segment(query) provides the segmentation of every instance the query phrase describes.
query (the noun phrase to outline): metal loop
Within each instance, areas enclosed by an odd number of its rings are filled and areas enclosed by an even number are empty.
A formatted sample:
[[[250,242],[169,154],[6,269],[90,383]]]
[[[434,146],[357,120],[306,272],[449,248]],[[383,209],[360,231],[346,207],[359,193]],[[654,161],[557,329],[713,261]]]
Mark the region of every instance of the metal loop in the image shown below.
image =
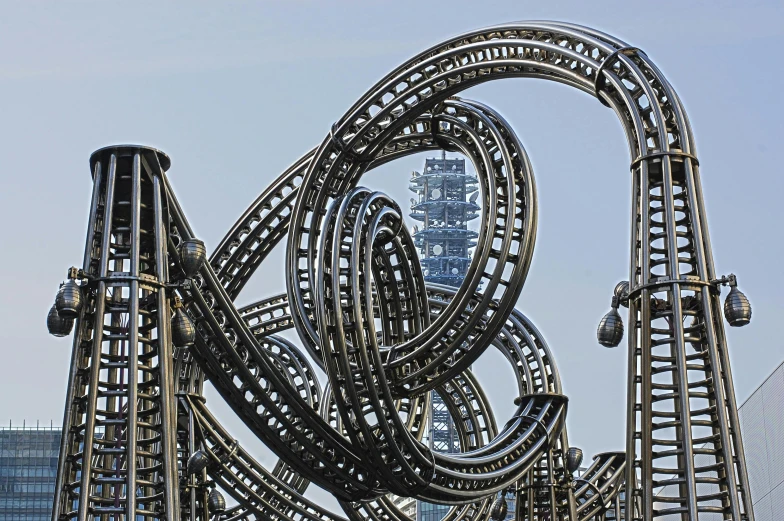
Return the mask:
[[[454,147],[450,147],[449,145],[440,134],[438,125],[440,124],[438,117],[443,115],[443,111],[444,103],[442,102],[437,105],[432,111],[430,122],[430,133],[435,145],[444,150],[454,151]],[[451,97],[448,99],[460,99],[456,97]]]
[[[420,494],[429,488],[437,466],[433,450],[428,447],[424,447],[427,449],[427,453],[430,457],[432,467],[422,478],[427,481],[424,485],[417,486],[410,490],[411,495],[415,496]]]

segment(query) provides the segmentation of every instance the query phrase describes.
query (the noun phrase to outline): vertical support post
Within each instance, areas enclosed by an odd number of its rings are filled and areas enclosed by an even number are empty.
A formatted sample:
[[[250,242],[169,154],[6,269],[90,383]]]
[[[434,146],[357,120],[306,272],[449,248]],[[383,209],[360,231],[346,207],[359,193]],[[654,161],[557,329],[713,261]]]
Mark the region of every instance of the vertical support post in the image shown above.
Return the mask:
[[[104,314],[106,302],[106,284],[105,280],[99,280],[96,294],[92,346],[89,369],[89,379],[86,398],[83,445],[81,453],[81,464],[78,469],[81,474],[81,483],[79,487],[78,521],[87,521],[88,516],[89,500],[92,490],[92,459],[95,442],[96,416],[90,412],[95,411],[97,407],[100,364],[102,348],[104,324]],[[111,244],[111,229],[114,201],[114,190],[116,178],[117,165],[116,156],[112,155],[110,160],[104,207],[102,242],[99,258],[99,278],[104,279],[108,276],[109,251]],[[68,456],[65,454],[60,454],[60,459]],[[74,405],[66,403],[66,407]]]
[[[137,476],[137,454],[139,430],[138,426],[138,396],[139,372],[138,368],[139,336],[139,283],[137,279],[139,275],[140,212],[141,186],[141,169],[139,152],[133,154],[132,165],[131,194],[130,261],[129,267],[131,279],[128,298],[129,306],[128,337],[129,341],[128,360],[128,402],[126,442],[126,520],[135,519],[137,507],[136,499],[138,493]]]
[[[633,205],[641,201],[638,213],[642,218],[638,240],[632,242],[632,271],[630,279],[630,315],[632,335],[640,337],[640,366],[629,374],[629,397],[634,397],[636,410],[629,409],[627,440],[630,458],[626,494],[626,516],[647,521],[677,517],[685,521],[698,521],[701,515],[719,513],[726,519],[753,520],[748,494],[745,464],[737,420],[737,408],[726,358],[726,344],[718,299],[710,285],[715,278],[691,128],[679,98],[654,64],[640,51],[626,47],[610,52],[597,73],[597,86],[607,79],[625,81],[625,89],[616,82],[615,97],[633,108],[634,134],[632,173],[641,172],[640,194],[633,194]],[[639,102],[643,96],[649,103],[642,113]],[[634,269],[635,255],[642,268],[639,273]],[[633,511],[637,498],[641,499],[640,512]],[[639,465],[639,481],[632,481],[638,474],[632,468]],[[688,327],[683,322],[687,317],[694,321]],[[653,493],[664,488],[655,499]],[[708,461],[698,464],[698,457]]]
[[[179,512],[179,493],[177,467],[177,435],[176,398],[174,388],[174,382],[177,375],[172,372],[173,362],[173,354],[170,323],[171,315],[166,287],[161,287],[157,293],[159,362],[162,374],[173,375],[161,382],[162,435],[164,448],[164,467],[167,471],[165,483],[165,491],[166,511],[171,512]],[[164,224],[168,218],[164,209],[164,190],[161,177],[162,173],[156,157],[154,166],[150,169],[153,173],[153,199],[156,231],[155,235],[156,269],[160,282],[165,283],[169,281],[168,266],[166,259],[168,233]]]
[[[672,344],[674,352],[676,371],[673,376],[677,386],[679,400],[675,407],[678,412],[680,433],[682,469],[684,481],[681,485],[689,519],[698,520],[697,490],[694,463],[694,452],[690,398],[689,377],[687,367],[687,358],[683,327],[683,315],[681,295],[680,272],[675,213],[673,193],[673,184],[671,162],[669,156],[662,159],[662,192],[666,225],[665,230],[668,252],[668,265],[667,274],[671,280],[670,303],[672,314],[671,328],[674,336]]]
[[[722,512],[734,519],[754,519],[747,492],[748,487],[734,393],[726,359],[726,341],[723,336],[723,323],[718,296],[712,286],[712,260],[704,230],[703,205],[696,168],[691,157],[677,157],[680,152],[672,152],[639,161],[640,184],[639,237],[634,242],[629,309],[631,320],[629,382],[629,426],[627,445],[631,461],[627,474],[626,515],[654,520],[677,514],[685,521],[697,521],[703,513]],[[635,496],[642,498],[641,512],[634,512]],[[684,319],[694,318],[693,325],[685,326]],[[698,456],[709,460],[698,465]],[[666,488],[657,498],[654,491]],[[639,274],[635,269],[635,261],[640,263]],[[642,342],[637,350],[632,344]],[[639,367],[632,366],[639,359]]]
[[[79,430],[67,428],[80,422],[74,422],[74,416],[77,412],[74,403],[74,398],[79,391],[75,388],[79,381],[77,374],[80,369],[82,342],[85,334],[82,328],[86,328],[84,308],[76,321],[69,374],[66,395],[66,403],[63,420],[63,431],[61,437],[59,454],[65,454],[69,452],[74,444],[78,444]],[[98,212],[103,193],[101,189],[104,182],[104,175],[101,164],[97,163],[93,170],[93,188],[82,268],[85,273],[92,273],[95,235],[100,236],[100,231],[96,229],[100,224]],[[63,507],[72,495],[72,487],[65,481],[72,479],[65,475],[64,459],[59,458],[55,486],[52,514],[52,521],[58,521]]]
[[[750,521],[754,521],[754,514],[751,505],[750,490],[735,393],[723,323],[721,319],[719,296],[712,294],[709,287],[704,287],[700,293],[704,314],[704,323],[708,353],[715,380],[714,387],[717,393],[715,406],[721,431],[721,444],[733,457],[724,458],[724,472],[729,482],[728,486],[730,490],[729,499],[733,517],[747,516]],[[701,185],[698,166],[689,161],[684,164],[685,180],[689,196],[690,205],[698,211],[698,218],[692,224],[696,236],[700,237],[702,241],[695,241],[695,250],[701,279],[710,281],[717,278],[715,271],[703,200],[701,196]],[[739,499],[735,493],[736,489],[741,494]],[[718,318],[710,321],[709,317]]]

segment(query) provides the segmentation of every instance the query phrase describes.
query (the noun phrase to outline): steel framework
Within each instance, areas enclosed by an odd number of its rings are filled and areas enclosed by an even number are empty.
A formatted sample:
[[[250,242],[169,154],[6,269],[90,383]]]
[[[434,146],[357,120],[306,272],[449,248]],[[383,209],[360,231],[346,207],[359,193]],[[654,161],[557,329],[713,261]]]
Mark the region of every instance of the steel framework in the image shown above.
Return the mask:
[[[453,505],[447,520],[483,520],[505,514],[498,492],[515,493],[518,520],[663,519],[699,520],[715,514],[726,520],[753,520],[718,286],[732,287],[723,309],[731,326],[748,323],[751,311],[733,276],[718,278],[714,269],[692,130],[677,94],[645,53],[601,32],[564,22],[518,22],[470,32],[428,49],[389,73],[351,107],[320,145],[299,159],[254,201],[207,260],[167,180],[168,156],[151,148],[127,145],[98,150],[90,159],[94,184],[83,266],[71,269],[46,320],[52,333],[63,337],[75,326],[53,520],[184,519],[343,520],[302,495],[311,481],[335,495],[350,520],[407,520],[386,493]],[[564,423],[567,404],[551,352],[534,324],[514,308],[531,264],[537,224],[536,190],[528,156],[508,123],[489,107],[455,96],[475,84],[510,77],[542,78],[577,87],[615,111],[626,131],[631,159],[632,203],[629,281],[616,286],[612,309],[602,321],[597,335],[602,345],[618,345],[624,330],[617,307],[628,306],[628,423],[626,451],[599,455],[580,479],[573,479],[582,453],[569,445]],[[479,182],[481,224],[467,277],[458,290],[425,282],[416,249],[399,206],[387,196],[358,186],[363,173],[398,157],[438,149],[460,152],[472,162]],[[490,346],[500,350],[516,371],[516,414],[500,428],[470,366]],[[280,461],[271,471],[259,464],[211,414],[201,393],[205,377]],[[287,238],[287,292],[239,309],[232,303],[274,246]],[[458,434],[461,454],[439,454],[421,442],[427,415],[425,394],[433,389],[443,397]],[[293,327],[308,355],[278,334]],[[674,484],[679,493],[667,498],[654,492]],[[323,390],[315,376],[324,370],[330,382]],[[220,489],[238,503],[228,509]]]
[[[422,231],[416,224],[412,230],[414,241],[419,250],[425,282],[459,287],[467,273],[470,262],[469,251],[474,245],[473,240],[478,234],[467,226],[468,222],[477,218],[479,207],[475,202],[479,195],[477,178],[466,172],[465,158],[446,158],[446,151],[442,151],[441,158],[426,158],[422,172],[413,172],[409,182],[409,188],[417,197],[411,199],[411,218],[422,223]],[[428,448],[438,452],[455,454],[460,453],[459,436],[446,402],[437,392],[431,391],[429,395],[428,416]],[[440,521],[450,510],[449,505],[436,505],[419,501],[417,515],[417,521]]]

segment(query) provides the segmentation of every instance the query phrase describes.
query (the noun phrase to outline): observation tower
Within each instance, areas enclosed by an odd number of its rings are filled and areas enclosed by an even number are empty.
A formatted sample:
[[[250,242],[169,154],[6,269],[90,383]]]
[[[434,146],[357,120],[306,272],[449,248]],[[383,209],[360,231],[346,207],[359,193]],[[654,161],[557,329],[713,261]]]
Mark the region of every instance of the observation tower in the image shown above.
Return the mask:
[[[467,229],[467,223],[478,217],[479,207],[476,202],[479,195],[477,177],[466,172],[464,158],[447,158],[444,151],[441,158],[426,158],[423,173],[413,172],[409,187],[418,197],[411,199],[411,212],[410,217],[423,223],[423,227],[414,226],[413,234],[416,246],[420,248],[422,265],[425,281],[458,287],[466,275],[470,261],[469,249],[476,245],[477,232]]]
[[[466,172],[464,158],[447,158],[444,151],[441,158],[427,158],[422,172],[413,171],[409,189],[417,195],[411,199],[411,218],[423,223],[423,227],[414,226],[413,233],[416,246],[420,249],[420,256],[424,277],[427,282],[459,287],[467,273],[471,258],[469,249],[476,245],[477,232],[467,229],[467,223],[478,217],[479,207],[476,202],[479,195],[477,177]],[[434,451],[453,454],[461,452],[457,431],[443,398],[437,392],[431,392],[430,408],[428,417],[429,447]],[[421,521],[440,521],[450,510],[450,506],[431,504],[419,501],[417,505],[417,519]]]

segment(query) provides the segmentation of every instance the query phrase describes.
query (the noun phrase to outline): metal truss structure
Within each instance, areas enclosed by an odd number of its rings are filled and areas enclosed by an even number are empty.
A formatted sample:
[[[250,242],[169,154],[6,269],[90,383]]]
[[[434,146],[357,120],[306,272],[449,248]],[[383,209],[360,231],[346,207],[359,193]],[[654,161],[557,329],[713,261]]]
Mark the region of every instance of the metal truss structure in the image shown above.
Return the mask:
[[[467,223],[478,217],[479,206],[475,202],[479,195],[478,178],[466,172],[465,158],[446,158],[446,151],[442,151],[441,158],[426,158],[422,173],[414,171],[409,182],[409,189],[418,196],[411,199],[411,218],[422,223],[422,230],[416,224],[412,230],[414,241],[420,252],[420,260],[425,282],[459,287],[467,274],[470,263],[470,249],[475,246],[474,240],[478,235],[476,231],[468,229]],[[446,402],[437,392],[431,391],[429,395],[428,416],[428,448],[437,452],[455,454],[461,452],[457,430]],[[418,502],[417,521],[441,521],[450,510],[450,506]]]
[[[386,494],[452,505],[447,521],[501,519],[506,513],[498,492],[516,494],[516,518],[533,521],[611,519],[646,520],[753,519],[719,296],[722,283],[732,287],[723,312],[732,326],[748,323],[751,311],[733,276],[716,277],[709,240],[694,140],[683,106],[669,83],[644,52],[599,31],[561,22],[519,22],[469,32],[430,48],[389,73],[353,105],[319,146],[300,158],[257,198],[207,260],[167,179],[168,157],[155,149],[127,145],[98,150],[90,160],[94,184],[83,266],[71,269],[47,321],[51,333],[63,336],[75,328],[53,520],[406,520]],[[619,284],[597,334],[602,345],[618,345],[624,332],[618,306],[628,306],[628,426],[625,452],[598,455],[586,472],[574,479],[583,454],[569,445],[565,425],[567,404],[552,354],[536,326],[514,308],[531,265],[537,224],[537,202],[532,169],[522,144],[506,121],[488,106],[456,97],[463,90],[483,82],[513,77],[543,78],[579,88],[615,111],[625,129],[631,157],[632,203],[629,282]],[[361,187],[361,176],[379,165],[410,154],[439,149],[460,152],[473,163],[479,183],[480,228],[467,277],[458,290],[425,282],[414,242],[395,200]],[[501,426],[469,367],[488,348],[501,350],[517,377],[516,414]],[[245,423],[281,460],[272,470],[261,466],[210,413],[201,391],[206,378]],[[239,309],[232,303],[275,245],[286,239],[286,292]],[[461,454],[439,454],[422,442],[430,390],[442,395],[458,432]],[[311,482],[336,496],[345,513],[332,513],[302,495]],[[294,328],[304,350],[279,335]],[[316,373],[324,370],[329,383],[322,389]],[[237,504],[227,509],[224,493]]]

